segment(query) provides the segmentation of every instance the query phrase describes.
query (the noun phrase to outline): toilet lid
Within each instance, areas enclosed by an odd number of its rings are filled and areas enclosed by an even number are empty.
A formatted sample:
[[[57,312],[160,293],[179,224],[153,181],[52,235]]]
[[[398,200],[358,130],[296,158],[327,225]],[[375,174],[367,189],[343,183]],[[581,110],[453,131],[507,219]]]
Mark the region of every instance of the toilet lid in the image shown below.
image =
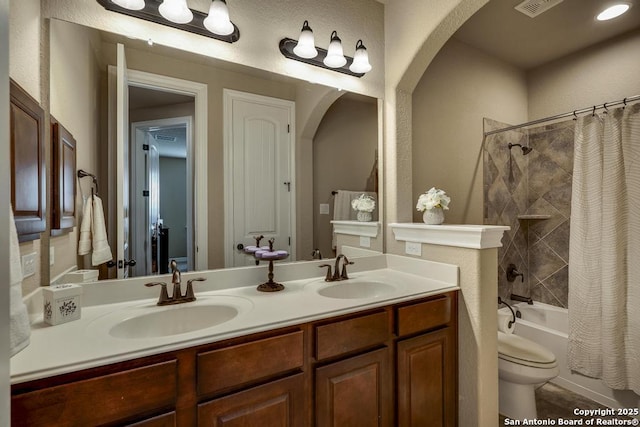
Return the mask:
[[[556,359],[554,354],[546,348],[534,342],[514,334],[508,334],[498,331],[498,349],[499,357],[517,363],[528,365],[544,367],[552,367],[556,365]]]

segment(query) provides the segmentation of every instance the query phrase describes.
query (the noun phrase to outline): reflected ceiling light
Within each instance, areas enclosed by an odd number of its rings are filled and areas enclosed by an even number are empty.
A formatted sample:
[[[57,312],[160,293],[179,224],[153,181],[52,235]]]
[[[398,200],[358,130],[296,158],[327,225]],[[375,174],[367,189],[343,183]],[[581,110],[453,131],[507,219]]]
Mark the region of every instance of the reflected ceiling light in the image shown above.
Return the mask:
[[[204,20],[203,25],[210,31],[215,34],[224,35],[228,35],[234,32],[234,25],[230,22],[229,11],[225,0],[213,0],[210,6],[208,16]]]
[[[331,35],[330,43],[329,45],[327,54],[323,61],[326,66],[332,68],[339,68],[344,66],[348,62],[344,56],[341,40],[337,35],[337,32],[334,30]]]
[[[191,22],[193,19],[193,14],[191,10],[187,6],[186,0],[164,0],[162,4],[158,8],[160,14],[166,19],[172,22],[180,24],[185,24]]]
[[[189,32],[229,43],[233,43],[239,40],[240,36],[239,29],[229,19],[229,11],[225,0],[213,0],[208,15],[198,10],[188,8],[186,0],[95,0],[107,10],[162,25]],[[142,9],[133,9],[134,5],[138,7],[142,4]]]
[[[145,1],[143,0],[111,0],[113,3],[117,5],[126,9],[133,10],[140,10],[144,8],[145,6]]]
[[[597,21],[603,21],[612,19],[617,17],[623,14],[629,10],[631,4],[625,3],[621,3],[610,6],[606,9],[596,16]]]
[[[305,20],[302,28],[301,33],[296,46],[293,48],[293,52],[298,56],[302,58],[314,58],[319,54],[315,46],[315,42],[313,32],[309,25],[307,20]]]
[[[365,73],[373,69],[369,62],[368,55],[366,48],[363,44],[362,40],[358,40],[356,44],[356,49],[352,63],[349,67],[350,70],[355,73]]]
[[[357,40],[355,58],[344,57],[342,45],[336,31],[332,31],[331,39],[328,50],[315,46],[314,38],[312,30],[309,24],[305,19],[299,39],[298,41],[290,38],[284,38],[280,41],[279,46],[280,52],[287,58],[302,62],[322,68],[331,70],[356,77],[362,77],[364,74],[372,69],[368,59],[368,54],[362,40]]]

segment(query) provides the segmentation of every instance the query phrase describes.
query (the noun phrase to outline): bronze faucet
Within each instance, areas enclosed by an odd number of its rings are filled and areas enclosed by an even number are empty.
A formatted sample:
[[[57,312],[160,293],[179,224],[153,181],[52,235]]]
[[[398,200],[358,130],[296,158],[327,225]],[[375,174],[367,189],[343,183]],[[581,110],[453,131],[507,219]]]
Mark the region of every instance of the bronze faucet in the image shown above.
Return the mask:
[[[182,296],[181,287],[181,274],[174,259],[170,263],[172,271],[173,294],[170,298],[168,295],[166,282],[153,282],[145,284],[146,287],[161,286],[161,293],[157,305],[161,306],[177,304],[195,301],[196,299],[193,289],[192,283],[195,281],[205,281],[205,278],[196,278],[187,281],[187,288],[186,293]]]
[[[320,268],[327,267],[327,273],[325,279],[325,281],[329,282],[345,280],[349,279],[347,272],[347,265],[353,265],[355,262],[350,262],[344,254],[341,254],[336,257],[334,270],[332,275],[331,265],[327,264],[323,264],[319,266]],[[343,261],[341,273],[339,273],[339,269],[340,259],[344,259]]]

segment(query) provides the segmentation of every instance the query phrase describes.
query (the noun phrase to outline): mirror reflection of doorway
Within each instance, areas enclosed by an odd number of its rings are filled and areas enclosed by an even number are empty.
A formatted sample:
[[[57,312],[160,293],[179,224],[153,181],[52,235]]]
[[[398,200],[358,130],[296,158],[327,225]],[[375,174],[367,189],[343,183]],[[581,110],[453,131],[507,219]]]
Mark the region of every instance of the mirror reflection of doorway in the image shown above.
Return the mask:
[[[192,175],[192,128],[194,105],[194,97],[153,89],[129,86],[130,101],[131,143],[130,149],[131,161],[131,190],[131,246],[138,263],[131,275],[137,276],[169,273],[168,262],[175,258],[181,271],[194,270],[193,246],[192,203],[193,180],[188,178]]]

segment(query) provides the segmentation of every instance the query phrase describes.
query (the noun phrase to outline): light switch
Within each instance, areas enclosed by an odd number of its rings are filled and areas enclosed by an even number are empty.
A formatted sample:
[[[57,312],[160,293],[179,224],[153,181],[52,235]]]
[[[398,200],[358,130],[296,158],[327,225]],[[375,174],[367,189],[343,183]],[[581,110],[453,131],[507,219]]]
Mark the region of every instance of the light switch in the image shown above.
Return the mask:
[[[329,215],[329,204],[320,204],[319,207],[319,214],[324,215]]]
[[[37,253],[35,252],[25,255],[23,255],[21,259],[22,265],[22,269],[23,277],[27,277],[35,274],[35,267]]]

